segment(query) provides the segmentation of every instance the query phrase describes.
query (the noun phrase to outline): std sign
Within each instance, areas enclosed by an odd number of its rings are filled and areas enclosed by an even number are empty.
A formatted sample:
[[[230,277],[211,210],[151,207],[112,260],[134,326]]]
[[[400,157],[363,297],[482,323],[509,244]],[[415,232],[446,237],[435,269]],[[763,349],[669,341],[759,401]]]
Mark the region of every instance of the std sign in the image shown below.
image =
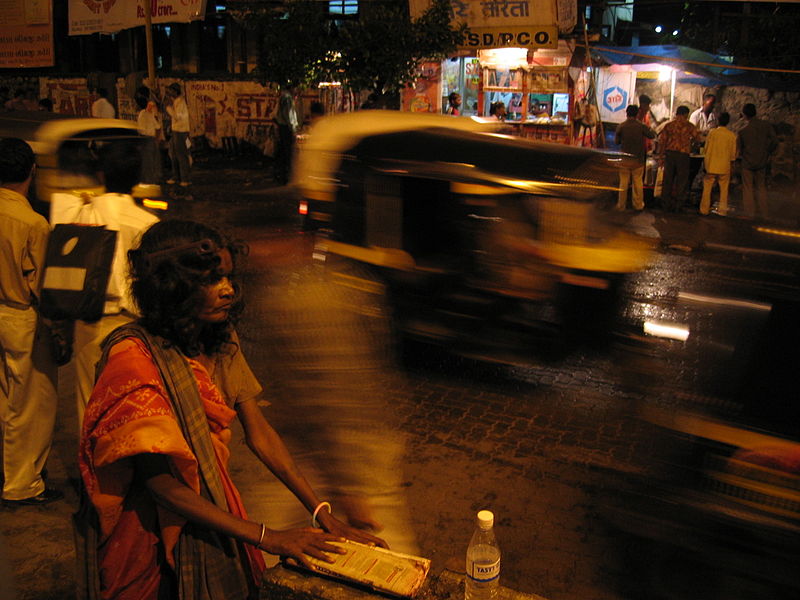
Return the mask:
[[[609,112],[614,113],[626,109],[628,104],[628,92],[620,87],[618,86],[612,86],[603,90],[602,104]]]
[[[558,31],[556,26],[535,25],[528,27],[474,27],[469,29],[463,39],[460,47],[466,49],[478,49],[511,47],[534,48],[556,48],[558,41]]]

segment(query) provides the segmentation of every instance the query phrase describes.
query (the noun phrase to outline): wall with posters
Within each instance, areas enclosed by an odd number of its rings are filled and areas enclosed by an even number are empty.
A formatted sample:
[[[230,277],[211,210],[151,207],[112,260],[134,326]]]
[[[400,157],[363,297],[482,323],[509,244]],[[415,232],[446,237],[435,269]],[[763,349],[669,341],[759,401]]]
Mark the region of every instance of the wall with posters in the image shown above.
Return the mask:
[[[184,81],[176,79],[163,78],[158,80],[160,97],[165,98],[167,86],[175,82],[181,85],[190,112],[191,137],[204,137],[211,147],[222,147],[222,137],[235,137],[250,144],[269,156],[274,155],[275,125],[274,121],[278,102],[278,92],[255,81]],[[89,91],[86,78],[40,78],[40,97],[48,97],[54,102],[54,112],[89,117],[92,103],[97,97]],[[118,78],[116,85],[116,107],[118,118],[135,121],[139,110],[128,92],[125,78]],[[309,104],[318,98],[318,93],[311,91],[301,96],[298,103],[299,118],[308,113]]]
[[[414,85],[404,89],[402,93],[402,110],[412,112],[429,112],[438,113],[442,112],[442,75],[441,62],[430,61],[422,63],[419,73]]]
[[[0,68],[16,68],[49,67],[54,65],[53,34],[51,2],[43,0],[0,0]]]

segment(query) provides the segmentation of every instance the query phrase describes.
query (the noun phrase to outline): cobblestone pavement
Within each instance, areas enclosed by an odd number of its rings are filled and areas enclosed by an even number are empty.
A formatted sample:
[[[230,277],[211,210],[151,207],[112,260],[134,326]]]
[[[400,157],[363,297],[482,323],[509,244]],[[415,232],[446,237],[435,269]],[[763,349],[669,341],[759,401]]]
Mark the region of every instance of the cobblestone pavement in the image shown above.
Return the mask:
[[[434,561],[434,568],[461,565],[476,510],[488,507],[496,512],[498,537],[503,553],[502,584],[553,599],[617,600],[636,596],[628,587],[631,573],[621,536],[604,518],[607,501],[652,468],[666,441],[654,427],[637,418],[637,409],[643,402],[674,408],[687,404],[702,405],[718,411],[736,411],[719,380],[702,369],[710,346],[690,342],[650,346],[645,354],[627,353],[623,343],[610,352],[581,354],[563,364],[528,367],[498,367],[419,350],[407,368],[388,373],[380,382],[385,404],[393,413],[386,418],[402,432],[406,451],[398,475],[420,551]],[[250,306],[241,330],[245,350],[257,375],[265,382],[271,406],[265,413],[302,453],[311,444],[297,415],[288,409],[314,382],[293,380],[266,340],[269,305],[261,302],[270,292],[271,275],[288,273],[300,265],[308,243],[295,232],[293,215],[283,190],[266,182],[266,170],[228,170],[198,170],[194,190],[176,198],[171,212],[228,226],[251,245],[251,253],[245,277]],[[655,214],[654,226],[661,234],[660,252],[653,266],[630,287],[630,319],[644,314],[683,319],[696,327],[717,331],[711,311],[680,298],[679,290],[719,294],[740,290],[795,293],[793,248],[772,247],[773,255],[751,254],[729,248],[742,246],[738,221]],[[69,517],[78,505],[69,481],[77,476],[74,459],[77,430],[71,396],[71,372],[65,368],[60,383],[62,392],[56,436],[49,468],[51,481],[68,491],[66,500],[47,507],[0,512],[0,539],[21,599],[71,599],[73,550]],[[270,478],[245,449],[240,430],[234,431],[232,473],[254,518],[270,519]]]

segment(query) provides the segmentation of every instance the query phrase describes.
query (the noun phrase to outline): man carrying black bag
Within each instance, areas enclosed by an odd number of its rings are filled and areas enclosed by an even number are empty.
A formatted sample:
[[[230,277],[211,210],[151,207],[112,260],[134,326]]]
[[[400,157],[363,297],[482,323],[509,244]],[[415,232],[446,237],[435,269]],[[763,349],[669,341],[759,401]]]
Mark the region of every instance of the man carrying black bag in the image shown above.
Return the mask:
[[[51,205],[51,223],[78,223],[86,225],[99,225],[116,232],[116,241],[103,308],[98,316],[100,320],[76,320],[73,351],[76,371],[76,400],[79,429],[82,424],[84,408],[88,402],[94,384],[95,366],[100,357],[100,343],[114,329],[135,319],[136,311],[130,295],[127,279],[127,253],[142,232],[158,221],[157,217],[136,204],[130,192],[138,182],[141,166],[141,152],[138,140],[120,140],[106,143],[98,149],[98,167],[106,188],[106,194],[93,197],[81,197],[65,194],[54,194]]]
[[[7,507],[41,505],[63,498],[63,492],[46,486],[42,474],[50,451],[57,408],[57,369],[51,355],[49,334],[36,309],[43,274],[49,227],[45,219],[33,211],[27,197],[35,168],[33,151],[27,143],[17,138],[0,139],[0,361],[0,416],[2,420],[3,464],[3,504]]]

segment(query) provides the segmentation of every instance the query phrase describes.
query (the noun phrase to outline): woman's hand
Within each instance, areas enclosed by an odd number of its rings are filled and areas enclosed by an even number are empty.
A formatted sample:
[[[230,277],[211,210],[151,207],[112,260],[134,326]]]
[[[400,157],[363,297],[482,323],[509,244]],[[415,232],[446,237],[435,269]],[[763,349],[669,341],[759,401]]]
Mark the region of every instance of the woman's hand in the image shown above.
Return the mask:
[[[267,530],[263,540],[259,547],[263,550],[272,554],[280,556],[291,557],[305,565],[308,569],[314,569],[308,560],[309,556],[331,563],[335,560],[325,553],[343,554],[347,552],[342,548],[333,545],[329,542],[344,541],[342,537],[316,528],[299,528],[287,530]]]
[[[321,510],[317,517],[318,522],[331,534],[345,538],[349,540],[365,544],[380,546],[388,549],[389,547],[385,540],[371,534],[364,530],[353,527],[337,519],[326,510]]]

